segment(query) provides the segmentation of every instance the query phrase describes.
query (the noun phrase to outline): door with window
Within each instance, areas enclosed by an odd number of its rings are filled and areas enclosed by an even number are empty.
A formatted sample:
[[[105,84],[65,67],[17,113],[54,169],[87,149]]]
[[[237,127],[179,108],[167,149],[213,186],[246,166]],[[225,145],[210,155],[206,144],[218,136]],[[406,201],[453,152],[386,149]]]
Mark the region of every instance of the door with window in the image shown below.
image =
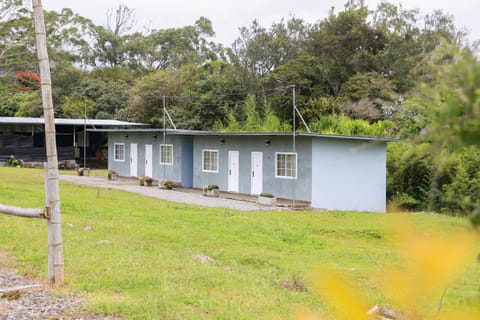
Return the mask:
[[[138,174],[137,170],[138,164],[137,144],[133,143],[131,143],[130,146],[130,176],[132,176],[136,177]]]
[[[145,144],[145,176],[152,177],[153,175],[153,160],[152,162],[153,154],[153,150],[152,145],[147,144],[146,146]]]
[[[239,192],[239,151],[234,151],[230,150],[229,152],[228,150],[228,191],[231,192]]]
[[[261,152],[252,152],[251,155],[251,194],[253,195],[257,195],[261,193],[263,188],[263,153]]]

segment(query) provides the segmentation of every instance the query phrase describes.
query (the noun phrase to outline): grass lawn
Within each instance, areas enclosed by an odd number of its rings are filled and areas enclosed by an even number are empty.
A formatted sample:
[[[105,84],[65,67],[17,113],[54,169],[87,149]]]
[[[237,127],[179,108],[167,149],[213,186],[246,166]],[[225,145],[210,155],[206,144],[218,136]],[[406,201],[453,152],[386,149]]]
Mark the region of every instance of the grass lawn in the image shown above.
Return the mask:
[[[384,224],[389,215],[342,212],[244,212],[221,208],[208,208],[167,202],[124,192],[80,186],[62,182],[61,191],[66,289],[86,297],[93,312],[115,314],[130,319],[292,319],[298,311],[306,309],[328,313],[329,309],[312,288],[312,275],[319,266],[332,266],[353,276],[371,303],[388,304],[388,300],[380,291],[374,277],[383,270],[400,267],[402,262],[395,248],[393,236],[386,231]],[[0,250],[14,259],[14,264],[22,273],[47,278],[47,233],[45,221],[0,215]],[[0,203],[28,207],[44,207],[44,184],[41,170],[12,168],[0,168]],[[454,285],[450,286],[444,299],[444,305],[474,305],[480,303],[480,264],[476,263]],[[430,214],[410,215],[413,223],[426,232],[440,231],[447,233],[466,228],[469,222],[464,219]],[[202,263],[191,258],[193,254],[204,254],[216,260],[218,264]],[[293,291],[283,281],[296,282],[306,287],[307,291]]]

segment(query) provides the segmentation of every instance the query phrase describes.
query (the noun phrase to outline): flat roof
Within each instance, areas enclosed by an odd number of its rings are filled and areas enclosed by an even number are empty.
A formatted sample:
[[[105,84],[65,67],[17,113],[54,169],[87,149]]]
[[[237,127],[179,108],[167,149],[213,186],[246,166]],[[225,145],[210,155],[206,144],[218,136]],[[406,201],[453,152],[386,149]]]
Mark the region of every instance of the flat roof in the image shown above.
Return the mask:
[[[188,130],[180,130],[168,129],[165,130],[167,135],[180,135],[203,136],[260,136],[292,136],[292,132],[220,132],[210,131]],[[340,135],[334,134],[309,133],[301,132],[296,132],[296,137],[315,137],[324,138],[358,140],[393,142],[400,142],[404,139],[379,137],[361,136]],[[147,132],[163,134],[164,129],[142,128],[136,128],[134,129],[87,129],[87,131],[122,133],[143,133]]]
[[[116,120],[104,119],[75,119],[55,118],[55,125],[68,125],[83,126],[85,123],[90,126],[146,126],[146,124],[140,123],[136,123]],[[44,125],[44,118],[18,117],[0,117],[0,124],[21,124],[40,125]]]

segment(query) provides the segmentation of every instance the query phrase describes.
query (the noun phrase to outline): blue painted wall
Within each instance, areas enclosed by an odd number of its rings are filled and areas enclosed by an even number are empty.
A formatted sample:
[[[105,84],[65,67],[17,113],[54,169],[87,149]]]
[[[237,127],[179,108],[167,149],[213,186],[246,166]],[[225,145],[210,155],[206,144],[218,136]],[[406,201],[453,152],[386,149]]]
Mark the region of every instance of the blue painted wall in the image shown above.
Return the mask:
[[[386,212],[386,142],[315,138],[312,144],[312,156],[314,160],[312,172],[312,207],[330,209],[381,212]]]
[[[130,134],[122,133],[108,133],[108,169],[114,170],[121,176],[130,176],[130,145],[129,147],[130,140],[125,137]],[[125,144],[125,161],[114,161],[114,143],[121,143]]]
[[[159,152],[163,139],[163,135],[149,132],[140,133],[125,132],[121,133],[109,133],[109,168],[115,170],[122,176],[130,176],[130,143],[138,143],[138,177],[145,174],[145,144],[153,145],[153,177],[157,179],[169,178],[181,182],[184,186],[200,188],[212,183],[218,184],[221,190],[228,190],[228,150],[239,151],[239,192],[247,194],[251,193],[251,152],[263,152],[263,192],[271,193],[278,197],[310,201],[312,207],[328,209],[385,212],[386,208],[386,142],[313,137],[296,137],[297,167],[297,179],[281,178],[275,176],[276,152],[292,152],[292,137],[266,136],[218,136],[200,135],[196,136],[166,135],[166,143],[173,145],[174,165],[161,165]],[[217,173],[202,171],[202,153],[203,149],[218,150],[219,160],[219,169]],[[114,161],[114,143],[125,143],[125,161]],[[269,144],[264,143],[268,140]]]
[[[201,188],[212,183],[219,185],[221,190],[227,190],[228,184],[228,150],[234,150],[239,151],[239,192],[247,194],[251,193],[251,152],[263,152],[263,192],[270,193],[278,197],[311,201],[311,156],[311,137],[296,137],[296,149],[298,160],[298,168],[297,179],[281,178],[275,177],[275,152],[292,152],[292,137],[248,136],[193,136],[194,148],[193,183],[194,187]],[[219,154],[219,173],[202,172],[202,153],[203,149],[218,150]],[[266,145],[265,140],[269,140],[270,144]]]
[[[130,176],[130,147],[132,143],[137,143],[137,175],[141,176],[145,175],[145,145],[149,144],[152,145],[153,178],[160,180],[166,178],[175,180],[183,183],[182,178],[186,176],[182,170],[183,157],[183,153],[188,146],[184,143],[184,139],[189,137],[175,136],[166,135],[165,144],[173,144],[173,165],[164,164],[160,164],[160,145],[164,143],[162,133],[152,133],[126,132],[124,133],[109,133],[108,164],[108,168],[117,171],[122,176]],[[125,161],[114,161],[114,143],[125,143]],[[191,158],[191,153],[186,155],[187,165],[189,157]],[[186,186],[191,186],[191,177],[190,181],[186,181]]]

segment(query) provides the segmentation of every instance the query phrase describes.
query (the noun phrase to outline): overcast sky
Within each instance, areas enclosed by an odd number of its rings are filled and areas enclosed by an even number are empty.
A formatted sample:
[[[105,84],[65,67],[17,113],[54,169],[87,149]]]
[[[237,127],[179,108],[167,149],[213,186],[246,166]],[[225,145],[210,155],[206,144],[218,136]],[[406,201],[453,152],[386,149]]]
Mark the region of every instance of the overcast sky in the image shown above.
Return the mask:
[[[249,25],[252,20],[257,19],[263,26],[270,26],[272,22],[277,21],[292,14],[311,23],[316,22],[326,17],[331,7],[335,7],[337,12],[343,10],[346,0],[194,0],[71,0],[60,1],[55,0],[42,0],[44,10],[59,10],[64,7],[68,7],[82,16],[92,19],[96,24],[105,25],[106,21],[106,12],[122,3],[133,9],[135,14],[137,30],[142,30],[142,26],[152,29],[161,29],[191,25],[201,16],[205,16],[212,21],[214,30],[216,34],[215,40],[229,47],[239,34],[238,27]],[[470,40],[480,39],[480,0],[403,0],[401,1],[389,1],[395,4],[401,3],[405,9],[419,8],[422,13],[429,13],[436,9],[440,9],[455,16],[455,23],[457,27],[465,27],[470,30]],[[366,0],[369,9],[374,9],[381,0]]]

